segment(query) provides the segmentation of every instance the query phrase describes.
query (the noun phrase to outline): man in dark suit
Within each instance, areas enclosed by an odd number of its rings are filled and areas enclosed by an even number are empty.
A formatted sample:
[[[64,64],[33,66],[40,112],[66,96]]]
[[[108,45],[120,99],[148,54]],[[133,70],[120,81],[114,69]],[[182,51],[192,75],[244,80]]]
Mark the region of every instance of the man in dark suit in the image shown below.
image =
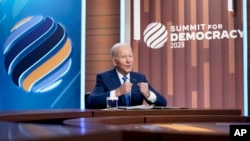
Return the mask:
[[[151,86],[144,75],[140,73],[132,71],[133,67],[133,54],[131,46],[125,43],[116,43],[111,49],[112,62],[115,67],[111,70],[97,74],[95,87],[86,101],[86,108],[106,108],[106,97],[114,97],[118,98],[118,106],[129,106],[142,105],[144,99],[149,105],[153,104],[156,106],[167,106],[167,100],[158,92]]]

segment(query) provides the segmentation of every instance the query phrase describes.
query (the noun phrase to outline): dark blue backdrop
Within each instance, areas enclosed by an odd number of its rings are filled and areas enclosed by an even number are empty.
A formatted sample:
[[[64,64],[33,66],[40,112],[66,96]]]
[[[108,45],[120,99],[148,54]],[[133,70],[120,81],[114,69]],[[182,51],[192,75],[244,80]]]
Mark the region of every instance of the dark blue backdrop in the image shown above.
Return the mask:
[[[81,0],[4,0],[0,2],[0,110],[37,109],[46,109],[51,108],[55,109],[64,108],[80,108],[80,67],[81,33]],[[61,49],[68,38],[71,43],[71,52],[67,58],[69,68],[65,72],[61,74],[57,84],[53,88],[38,92],[34,91],[27,91],[13,82],[13,77],[11,73],[8,74],[5,64],[7,56],[4,52],[6,48],[6,40],[14,33],[10,30],[21,21],[25,21],[24,19],[28,17],[35,17],[39,15],[44,18],[51,18],[56,26],[60,25],[64,31],[64,42],[62,42]],[[20,60],[11,60],[20,64],[22,57],[19,57]],[[25,54],[31,54],[31,50],[27,49]],[[16,46],[17,51],[21,46]],[[39,51],[37,54],[33,54],[33,56],[39,55]],[[32,70],[25,69],[27,72]],[[14,56],[13,53],[8,56]],[[43,61],[39,62],[46,62],[45,58]],[[59,46],[59,43],[54,46]],[[53,57],[53,54],[48,56]],[[44,39],[51,38],[51,36]],[[39,65],[40,64],[33,64],[39,66]],[[27,38],[28,41],[31,38]],[[12,50],[13,48],[8,49]]]

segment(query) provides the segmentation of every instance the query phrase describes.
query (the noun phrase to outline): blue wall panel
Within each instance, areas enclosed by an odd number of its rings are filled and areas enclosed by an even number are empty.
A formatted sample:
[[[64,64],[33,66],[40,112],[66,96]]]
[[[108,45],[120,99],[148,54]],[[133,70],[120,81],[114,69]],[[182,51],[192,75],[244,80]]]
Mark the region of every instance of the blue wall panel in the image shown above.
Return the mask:
[[[80,108],[80,79],[81,27],[81,1],[79,0],[71,1],[73,0],[4,0],[0,2],[0,45],[0,110],[21,109],[42,109],[75,108]]]

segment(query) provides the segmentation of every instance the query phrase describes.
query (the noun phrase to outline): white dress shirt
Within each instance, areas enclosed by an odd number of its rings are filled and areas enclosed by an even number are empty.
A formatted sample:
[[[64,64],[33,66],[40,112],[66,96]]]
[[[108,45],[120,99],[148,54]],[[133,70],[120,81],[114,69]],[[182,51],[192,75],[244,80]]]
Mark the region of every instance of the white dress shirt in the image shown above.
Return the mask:
[[[147,99],[147,100],[153,102],[151,103],[155,102],[157,97],[156,96],[154,92],[150,91],[150,95]],[[122,81],[125,81],[121,78],[123,78],[123,75],[116,70],[117,73],[120,81],[122,85],[124,82]],[[115,94],[115,90],[111,90],[113,91],[110,91],[110,97],[117,98]],[[125,76],[127,76],[127,82],[130,82],[130,73],[129,73]]]

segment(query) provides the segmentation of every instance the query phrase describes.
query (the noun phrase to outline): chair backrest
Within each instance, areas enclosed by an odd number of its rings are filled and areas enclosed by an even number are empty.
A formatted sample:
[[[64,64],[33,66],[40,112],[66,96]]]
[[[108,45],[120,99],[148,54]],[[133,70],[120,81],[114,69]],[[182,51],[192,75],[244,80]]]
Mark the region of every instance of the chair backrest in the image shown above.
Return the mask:
[[[88,103],[87,105],[88,98],[91,93],[92,92],[86,92],[85,95],[85,109],[88,109]]]

